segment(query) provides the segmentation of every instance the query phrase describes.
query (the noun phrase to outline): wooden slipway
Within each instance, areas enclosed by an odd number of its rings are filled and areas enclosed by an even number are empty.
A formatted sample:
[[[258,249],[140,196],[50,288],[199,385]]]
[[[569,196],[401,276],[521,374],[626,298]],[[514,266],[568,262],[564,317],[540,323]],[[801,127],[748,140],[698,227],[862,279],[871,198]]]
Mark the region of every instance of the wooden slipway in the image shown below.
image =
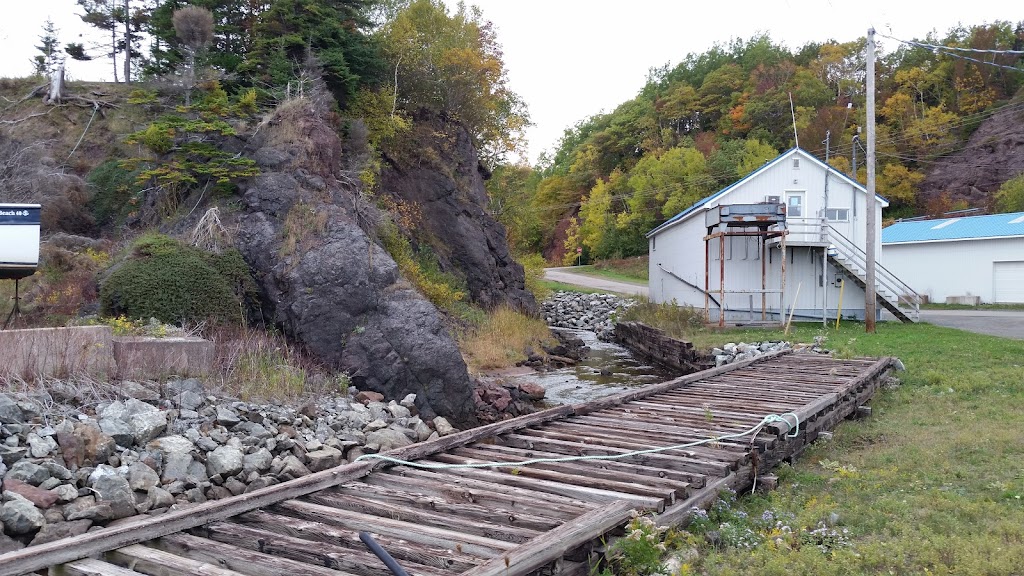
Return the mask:
[[[615,459],[535,464],[529,466],[427,470],[373,461],[353,463],[254,492],[130,522],[0,556],[0,576],[48,569],[51,574],[86,575],[209,575],[213,576],[348,575],[388,576],[391,572],[361,544],[358,533],[366,530],[410,573],[429,576],[456,575],[585,574],[594,544],[626,523],[633,511],[654,514],[661,525],[685,523],[695,506],[709,506],[723,488],[743,489],[781,460],[793,457],[818,436],[852,414],[871,396],[894,365],[893,358],[839,360],[811,354],[775,353],[754,360],[708,370],[580,405],[563,406],[389,452],[400,460],[446,464],[522,461],[533,458],[620,454],[711,439],[752,429],[768,414],[794,413],[800,419],[798,434],[790,437],[790,424],[777,421],[764,425],[757,434],[674,450]]]

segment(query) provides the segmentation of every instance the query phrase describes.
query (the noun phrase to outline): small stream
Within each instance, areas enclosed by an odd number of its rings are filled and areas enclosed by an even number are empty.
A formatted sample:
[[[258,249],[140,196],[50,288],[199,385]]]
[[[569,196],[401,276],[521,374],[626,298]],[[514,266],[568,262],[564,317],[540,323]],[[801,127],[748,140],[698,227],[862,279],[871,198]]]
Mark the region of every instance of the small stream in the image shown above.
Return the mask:
[[[626,349],[616,344],[598,340],[594,331],[560,329],[581,339],[590,350],[587,357],[574,366],[515,377],[537,383],[546,389],[545,401],[550,404],[568,404],[584,402],[639,386],[673,379],[680,375],[666,369],[646,363],[636,358]]]

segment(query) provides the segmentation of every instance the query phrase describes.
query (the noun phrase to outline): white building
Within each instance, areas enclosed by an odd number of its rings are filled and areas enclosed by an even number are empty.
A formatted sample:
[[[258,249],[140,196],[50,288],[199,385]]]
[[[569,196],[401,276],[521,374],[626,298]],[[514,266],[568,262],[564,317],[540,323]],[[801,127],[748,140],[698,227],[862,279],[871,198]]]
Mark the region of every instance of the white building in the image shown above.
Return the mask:
[[[934,302],[943,302],[960,297],[977,297],[983,303],[1024,303],[1024,212],[1014,213],[915,221],[898,222],[882,230],[882,264],[903,279],[917,292],[928,297]]]
[[[836,318],[842,292],[842,317],[864,318],[865,211],[868,204],[865,188],[800,148],[793,148],[742,179],[688,208],[648,233],[650,262],[649,288],[652,302],[674,302],[708,310],[710,321],[718,320],[724,307],[726,320],[738,322],[781,319],[792,308],[796,319]],[[762,203],[786,204],[785,226],[771,226],[768,232],[787,229],[784,260],[779,236],[765,240],[757,235],[704,239],[723,228],[709,228],[705,218],[728,205],[748,205]],[[901,297],[911,290],[879,269],[876,284],[880,303],[906,321],[916,317],[916,312],[901,306]],[[870,204],[880,225],[885,199],[877,196]],[[880,258],[880,230],[876,234],[876,259]],[[729,231],[753,231],[757,228],[733,228]]]

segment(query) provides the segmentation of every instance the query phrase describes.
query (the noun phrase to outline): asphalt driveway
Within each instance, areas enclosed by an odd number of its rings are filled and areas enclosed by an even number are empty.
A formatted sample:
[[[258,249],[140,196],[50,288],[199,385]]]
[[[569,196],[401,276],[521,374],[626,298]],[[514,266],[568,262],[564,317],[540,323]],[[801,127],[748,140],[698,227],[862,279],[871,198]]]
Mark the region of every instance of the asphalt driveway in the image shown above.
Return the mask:
[[[618,281],[579,273],[574,271],[574,267],[545,268],[544,279],[587,288],[626,295],[648,295],[648,288],[646,284],[637,284]]]
[[[1024,311],[1018,310],[920,310],[921,321],[936,325],[954,328],[977,333],[1024,340]],[[897,320],[887,312],[882,315],[885,320],[895,321]]]

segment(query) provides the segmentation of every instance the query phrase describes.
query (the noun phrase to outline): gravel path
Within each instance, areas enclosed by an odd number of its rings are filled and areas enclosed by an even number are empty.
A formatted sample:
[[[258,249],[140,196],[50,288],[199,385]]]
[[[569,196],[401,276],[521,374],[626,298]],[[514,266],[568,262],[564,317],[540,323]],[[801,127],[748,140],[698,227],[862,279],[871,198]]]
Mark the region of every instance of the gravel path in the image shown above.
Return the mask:
[[[643,284],[637,284],[613,280],[574,272],[574,267],[561,267],[557,268],[546,268],[543,279],[581,287],[626,295],[635,295],[648,296],[648,287]]]

